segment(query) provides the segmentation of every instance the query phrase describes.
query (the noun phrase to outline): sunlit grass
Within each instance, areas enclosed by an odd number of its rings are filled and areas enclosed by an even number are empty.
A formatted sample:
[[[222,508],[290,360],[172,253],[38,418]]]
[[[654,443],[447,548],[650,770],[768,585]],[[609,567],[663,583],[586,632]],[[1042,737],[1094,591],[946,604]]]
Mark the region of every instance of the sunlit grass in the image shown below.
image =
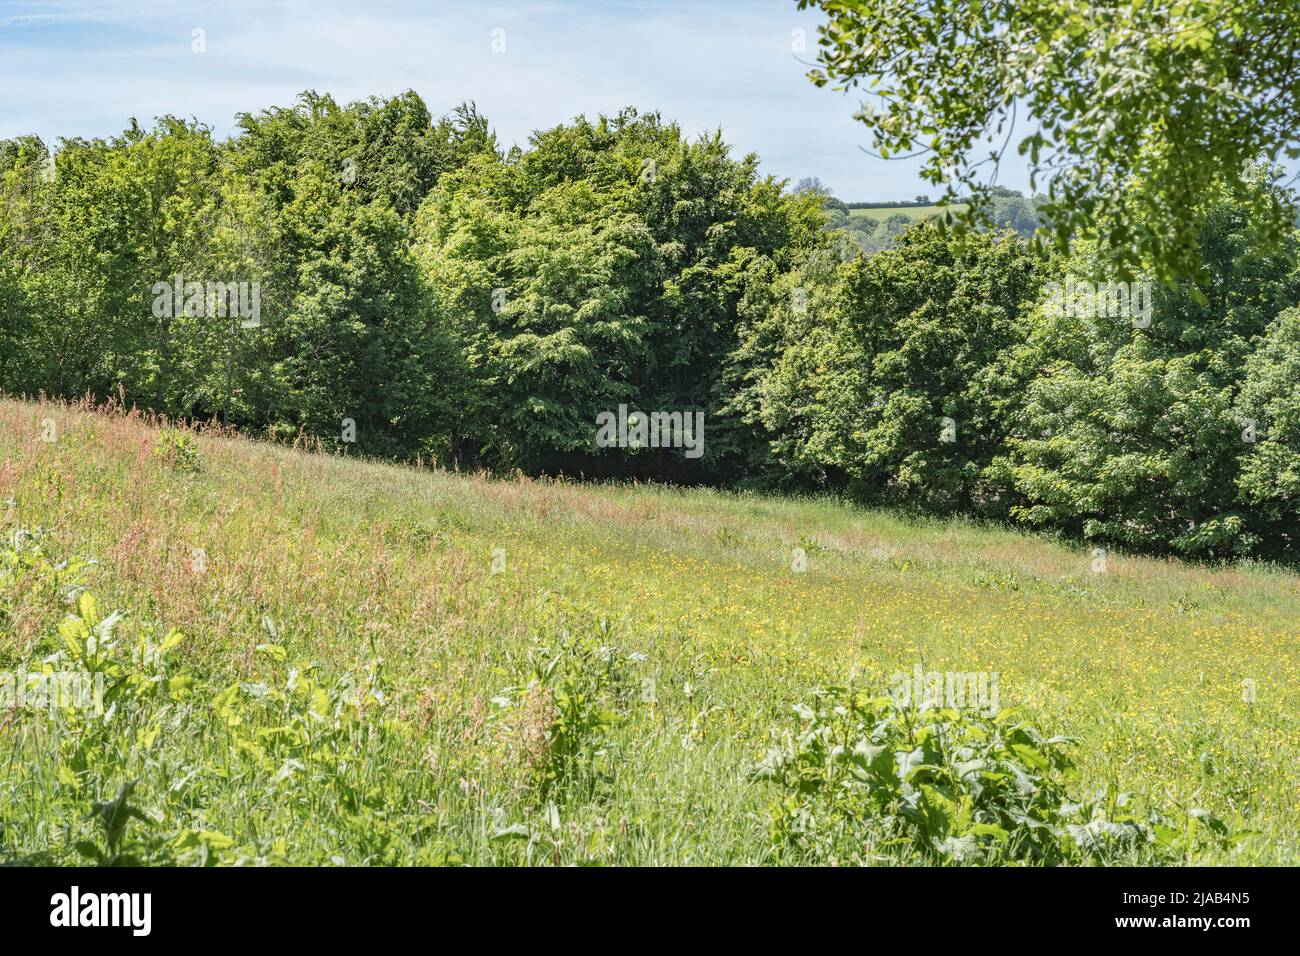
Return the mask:
[[[1209,567],[1110,554],[1100,574],[1088,549],[960,521],[921,520],[852,508],[840,502],[664,488],[507,480],[361,462],[200,434],[198,474],[168,466],[154,454],[159,432],[139,418],[4,400],[0,413],[0,530],[45,527],[51,553],[97,560],[84,582],[105,607],[126,610],[135,627],[179,627],[187,639],[173,654],[205,687],[284,676],[255,647],[278,643],[291,664],[315,663],[328,678],[355,675],[377,654],[391,682],[393,733],[368,738],[341,779],[370,781],[353,807],[332,782],[295,789],[229,763],[204,690],[126,767],[141,780],[137,802],[164,827],[219,833],[223,861],[737,863],[765,860],[767,791],[745,777],[775,728],[813,685],[854,678],[885,693],[895,670],[998,671],[1002,706],[1018,708],[1046,730],[1077,737],[1082,791],[1118,786],[1153,806],[1204,807],[1256,835],[1232,850],[1202,850],[1198,862],[1296,863],[1300,692],[1300,577],[1268,566]],[[527,679],[530,647],[604,622],[625,663],[627,694],[599,754],[600,785],[583,799],[539,800],[527,774],[525,714],[507,692]],[[94,827],[76,814],[115,782],[88,772],[76,788],[58,782],[59,760],[43,716],[15,712],[0,718],[0,853],[11,858],[68,862]],[[15,588],[0,624],[0,667],[14,667],[50,652],[63,608],[53,593]],[[39,441],[45,418],[57,420],[57,441]],[[792,571],[793,548],[805,550],[807,571]]]

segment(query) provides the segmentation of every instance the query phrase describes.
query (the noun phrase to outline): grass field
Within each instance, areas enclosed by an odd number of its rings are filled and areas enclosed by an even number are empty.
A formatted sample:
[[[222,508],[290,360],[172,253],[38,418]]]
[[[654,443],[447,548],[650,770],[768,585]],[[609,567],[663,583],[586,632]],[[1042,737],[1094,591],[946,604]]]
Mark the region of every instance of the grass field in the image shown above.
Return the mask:
[[[901,213],[915,220],[920,220],[949,211],[955,215],[964,211],[968,204],[964,203],[955,203],[948,206],[931,205],[927,206],[908,206],[865,208],[853,208],[848,211],[851,218],[869,218],[878,221],[883,221],[892,215]]]
[[[695,490],[504,480],[361,462],[206,434],[159,453],[159,430],[136,416],[0,401],[0,669],[21,670],[63,652],[107,673],[113,702],[105,716],[12,709],[0,715],[0,855],[11,862],[436,863],[729,864],[786,861],[896,863],[922,860],[867,828],[832,848],[773,842],[784,793],[750,772],[771,745],[799,727],[792,710],[817,684],[847,682],[883,695],[895,671],[997,672],[1001,704],[1048,732],[1076,738],[1070,793],[1123,792],[1140,812],[1208,809],[1234,836],[1185,841],[1176,852],[1130,847],[1125,861],[1296,864],[1300,820],[1300,577],[1271,567],[1205,567],[1107,554],[1103,571],[1086,549],[961,522],[907,520],[826,500],[793,500]],[[794,548],[806,554],[806,571],[793,571]]]

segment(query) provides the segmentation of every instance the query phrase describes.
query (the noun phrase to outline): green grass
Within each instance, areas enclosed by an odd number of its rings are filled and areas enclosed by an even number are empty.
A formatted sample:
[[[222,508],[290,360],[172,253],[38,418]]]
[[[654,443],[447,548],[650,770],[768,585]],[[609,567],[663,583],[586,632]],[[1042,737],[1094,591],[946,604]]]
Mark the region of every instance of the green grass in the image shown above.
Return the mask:
[[[78,580],[99,604],[83,609],[88,622],[117,609],[123,689],[111,720],[13,710],[0,717],[0,857],[25,862],[73,862],[85,856],[143,862],[740,864],[776,860],[768,826],[781,793],[749,774],[769,745],[796,726],[790,710],[820,684],[854,681],[883,694],[896,670],[997,671],[1001,701],[1047,732],[1077,739],[1071,792],[1127,791],[1142,810],[1208,809],[1246,837],[1233,844],[1201,841],[1167,862],[1296,864],[1300,693],[1300,577],[1269,566],[1204,567],[1111,554],[1099,574],[1087,549],[959,521],[917,521],[824,500],[795,500],[711,491],[486,478],[355,461],[211,435],[159,444],[159,430],[135,417],[3,400],[0,404],[0,533],[42,528],[41,554],[0,566],[0,669],[29,667],[66,646],[57,629]],[[174,627],[185,637],[164,656],[127,662],[127,649],[143,637],[154,647]],[[133,780],[123,802],[141,813],[113,838],[111,799]],[[862,853],[862,860],[908,862],[907,854]],[[45,418],[57,420],[57,441],[40,441]],[[807,571],[792,572],[793,548],[807,552]],[[97,562],[82,570],[55,566],[73,557]],[[1254,681],[1256,701],[1243,700],[1243,681]]]
[[[966,210],[968,203],[957,203],[947,206],[930,205],[924,206],[877,207],[869,208],[853,208],[848,211],[851,218],[868,218],[878,221],[883,221],[893,215],[901,213],[915,220],[925,219],[935,215],[941,215],[946,211],[950,211],[955,215]]]

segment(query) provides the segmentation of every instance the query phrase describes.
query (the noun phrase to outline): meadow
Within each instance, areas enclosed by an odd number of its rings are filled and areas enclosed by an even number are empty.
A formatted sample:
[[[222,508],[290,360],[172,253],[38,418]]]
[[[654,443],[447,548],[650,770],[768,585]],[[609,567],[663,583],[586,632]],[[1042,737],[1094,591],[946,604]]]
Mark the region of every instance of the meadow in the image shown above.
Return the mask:
[[[860,509],[839,501],[667,487],[510,478],[374,463],[210,431],[173,430],[123,409],[0,400],[0,671],[84,666],[107,675],[106,714],[10,709],[0,714],[0,858],[12,863],[375,864],[684,864],[965,862],[963,855],[900,841],[898,829],[813,799],[814,787],[756,772],[775,749],[806,746],[813,689],[831,684],[882,699],[896,672],[996,672],[1001,705],[1070,751],[1074,767],[1060,766],[1062,793],[1135,821],[1162,821],[1078,861],[1296,865],[1300,827],[1300,575],[1263,563],[1199,565],[1111,553],[961,520],[924,519]],[[1011,852],[984,862],[1033,862]]]

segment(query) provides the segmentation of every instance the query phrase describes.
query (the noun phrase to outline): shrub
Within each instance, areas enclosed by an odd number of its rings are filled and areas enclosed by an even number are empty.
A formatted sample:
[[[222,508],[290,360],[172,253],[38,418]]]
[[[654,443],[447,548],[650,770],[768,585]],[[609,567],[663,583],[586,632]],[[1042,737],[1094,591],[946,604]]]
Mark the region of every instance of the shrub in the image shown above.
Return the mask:
[[[1293,247],[1284,255],[1262,257],[1251,253],[1257,224],[1239,204],[1223,202],[1202,225],[1201,250],[1212,277],[1207,285],[1154,286],[1146,327],[1129,315],[1072,315],[1047,303],[1027,315],[1029,330],[1023,345],[1009,352],[999,373],[1016,396],[1013,427],[988,472],[992,481],[1015,489],[1012,517],[1027,525],[1054,529],[1130,549],[1215,559],[1286,551],[1287,395],[1294,392],[1293,344],[1282,314],[1300,292]],[[1062,262],[1060,276],[1105,278],[1107,267],[1100,252],[1082,243]],[[1253,419],[1261,441],[1245,438],[1246,419]]]
[[[159,439],[154,451],[155,457],[170,468],[180,473],[193,476],[198,475],[201,469],[201,460],[199,450],[192,434],[175,428],[162,428],[159,434]]]
[[[771,804],[770,835],[775,856],[821,860],[860,857],[863,852],[888,859],[920,858],[925,863],[985,864],[1114,862],[1193,848],[1203,829],[1222,841],[1240,838],[1206,811],[1192,811],[1179,827],[1158,813],[1139,819],[1127,794],[1106,792],[1086,801],[1071,802],[1064,787],[1073,770],[1068,738],[1050,737],[1006,711],[988,719],[952,709],[904,707],[847,686],[814,690],[811,702],[794,707],[800,725],[763,757],[752,776],[775,784],[782,795]]]
[[[133,623],[125,612],[108,610],[75,579],[84,562],[54,563],[39,545],[39,536],[17,530],[0,544],[0,583],[13,586],[15,569],[71,598],[72,606],[59,623],[54,641],[38,645],[43,656],[18,668],[32,688],[32,674],[54,680],[67,673],[84,675],[97,700],[49,699],[49,713],[9,737],[11,774],[0,781],[6,796],[0,815],[0,860],[66,864],[88,861],[102,865],[168,865],[283,861],[289,848],[271,831],[277,822],[260,817],[264,835],[241,841],[218,830],[233,798],[242,802],[243,809],[276,807],[278,822],[299,828],[316,823],[329,832],[331,860],[347,852],[366,862],[425,859],[454,862],[432,831],[436,823],[424,815],[402,812],[422,775],[406,769],[397,756],[409,752],[412,736],[392,705],[393,688],[376,647],[356,678],[327,679],[314,664],[293,661],[280,643],[258,644],[253,653],[260,666],[250,679],[219,681],[218,675],[180,667],[176,651],[185,641],[180,631]],[[41,793],[44,839],[20,849],[8,841],[13,823],[33,808],[11,796],[34,789]],[[273,641],[279,638],[268,618],[263,623]],[[312,849],[302,844],[294,852],[310,854]]]
[[[507,690],[504,695],[514,701],[514,747],[521,763],[527,768],[540,799],[569,796],[590,797],[612,773],[610,734],[622,719],[620,711],[628,701],[628,688],[621,655],[608,643],[609,625],[603,619],[591,633],[563,631],[556,641],[535,644],[529,651],[530,677],[524,685]]]

